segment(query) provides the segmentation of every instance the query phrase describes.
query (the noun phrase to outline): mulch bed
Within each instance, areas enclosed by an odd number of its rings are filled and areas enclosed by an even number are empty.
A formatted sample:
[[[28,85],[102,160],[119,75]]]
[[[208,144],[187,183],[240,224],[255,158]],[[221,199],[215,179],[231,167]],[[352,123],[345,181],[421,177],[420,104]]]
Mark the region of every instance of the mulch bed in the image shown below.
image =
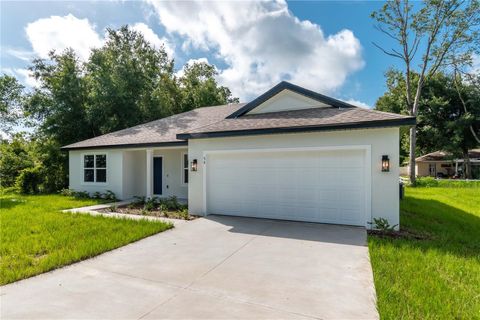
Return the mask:
[[[393,231],[371,230],[367,230],[367,234],[375,236],[382,238],[401,239],[403,239],[427,240],[431,238],[429,235],[416,233],[410,231],[406,229],[402,229],[399,231]]]
[[[112,213],[112,212],[124,214],[129,214],[146,216],[150,216],[168,218],[186,220],[193,220],[199,217],[188,214],[186,217],[181,211],[177,211],[167,210],[162,211],[158,209],[148,210],[150,211],[143,210],[142,206],[122,206],[117,208],[113,211],[109,208],[102,209],[97,211],[105,213]]]

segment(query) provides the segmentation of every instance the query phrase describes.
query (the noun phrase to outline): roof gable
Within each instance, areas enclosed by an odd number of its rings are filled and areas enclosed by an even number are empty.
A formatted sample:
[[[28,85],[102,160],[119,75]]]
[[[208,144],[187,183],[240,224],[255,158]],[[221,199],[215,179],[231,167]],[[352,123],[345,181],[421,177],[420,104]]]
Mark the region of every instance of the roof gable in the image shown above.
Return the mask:
[[[290,83],[285,81],[283,81],[241,108],[226,118],[230,119],[239,117],[248,114],[254,114],[274,112],[300,110],[315,107],[327,107],[350,108],[354,107],[354,106],[339,100],[325,96],[315,92]]]
[[[287,89],[285,89],[280,92],[269,99],[265,101],[246,113],[247,115],[254,114],[269,113],[273,112],[290,111],[306,109],[318,107],[331,107],[331,105],[316,100],[297,93]]]

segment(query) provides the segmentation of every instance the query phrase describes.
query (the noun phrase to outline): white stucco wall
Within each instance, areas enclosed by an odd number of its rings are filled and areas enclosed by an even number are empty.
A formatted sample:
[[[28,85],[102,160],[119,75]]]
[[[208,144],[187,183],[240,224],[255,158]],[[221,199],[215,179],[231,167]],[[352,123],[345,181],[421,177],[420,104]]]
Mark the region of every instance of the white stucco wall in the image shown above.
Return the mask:
[[[69,152],[69,188],[79,191],[86,191],[90,193],[99,192],[103,193],[107,190],[113,191],[119,199],[127,199],[137,196],[146,196],[146,149],[107,149],[105,150],[94,150],[90,151],[86,150]],[[187,152],[187,148],[176,148],[174,149],[153,149],[153,156],[159,155],[163,156],[163,181],[162,186],[163,192],[162,197],[176,196],[185,199],[188,197],[188,185],[182,184],[182,153]],[[107,183],[83,183],[83,154],[107,154]]]
[[[123,177],[123,150],[108,149],[110,150],[94,150],[90,151],[86,150],[73,151],[69,151],[69,188],[78,191],[86,191],[90,193],[99,192],[103,193],[107,190],[114,192],[117,198],[122,199],[124,198],[122,181]],[[83,177],[83,154],[107,154],[107,183],[85,183]]]
[[[288,134],[264,135],[236,137],[203,139],[189,139],[189,160],[198,159],[198,172],[190,172],[190,180],[188,194],[190,213],[204,215],[203,190],[204,186],[203,175],[203,151],[210,151],[244,149],[285,148],[317,147],[363,145],[371,145],[371,218],[381,217],[386,218],[392,224],[399,224],[399,185],[398,181],[399,171],[399,128],[380,128],[376,129],[365,129],[337,131]],[[381,161],[382,155],[388,155],[390,159],[390,172],[381,172]]]
[[[188,195],[188,185],[182,184],[182,154],[187,152],[187,148],[178,148],[174,149],[157,149],[153,151],[153,155],[156,156],[161,155],[163,158],[163,170],[162,197],[176,196],[179,198],[187,199]]]
[[[123,160],[123,190],[124,194],[123,198],[127,199],[131,198],[135,196],[144,196],[146,193],[146,150],[136,150],[130,151],[126,150],[128,151],[124,151]]]

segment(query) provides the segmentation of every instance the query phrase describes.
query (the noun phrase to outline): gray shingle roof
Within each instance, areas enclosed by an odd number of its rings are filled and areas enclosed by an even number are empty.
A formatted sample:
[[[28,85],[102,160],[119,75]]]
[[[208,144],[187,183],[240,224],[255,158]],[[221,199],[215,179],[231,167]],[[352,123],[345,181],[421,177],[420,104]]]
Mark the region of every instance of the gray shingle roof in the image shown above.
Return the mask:
[[[191,111],[175,115],[129,128],[107,134],[65,146],[61,149],[79,149],[109,147],[121,147],[139,145],[163,145],[186,144],[186,141],[177,139],[176,134],[217,122],[224,119],[230,114],[236,111],[245,104],[241,104],[233,104],[211,107],[198,108]]]
[[[267,113],[260,114],[244,115],[237,118],[228,118],[209,125],[186,131],[177,137],[185,139],[210,136],[214,136],[214,133],[222,133],[227,136],[229,132],[236,135],[240,132],[254,131],[260,134],[262,130],[286,129],[293,131],[296,129],[313,128],[329,128],[354,127],[361,124],[363,127],[384,126],[394,125],[398,126],[403,124],[408,125],[414,124],[415,118],[396,114],[377,111],[356,107],[345,108],[329,107],[322,107],[299,110]]]
[[[418,162],[440,161],[454,160],[453,159],[453,154],[449,152],[443,151],[436,151],[416,158],[417,163]],[[469,157],[471,159],[480,159],[480,149],[473,149],[468,151]]]

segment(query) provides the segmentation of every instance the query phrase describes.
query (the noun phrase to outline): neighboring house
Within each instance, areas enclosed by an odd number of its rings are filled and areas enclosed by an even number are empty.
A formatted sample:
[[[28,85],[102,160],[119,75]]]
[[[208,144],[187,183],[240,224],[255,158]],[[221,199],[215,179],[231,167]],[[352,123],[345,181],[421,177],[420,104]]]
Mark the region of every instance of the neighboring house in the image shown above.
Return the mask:
[[[189,212],[199,215],[217,214],[351,225],[370,227],[369,222],[376,217],[387,218],[392,225],[399,223],[399,127],[415,125],[415,118],[360,108],[283,81],[250,103],[201,108],[69,145],[64,147],[69,153],[70,189],[92,192],[111,190],[120,198],[125,199],[135,196],[150,196],[188,198]]]
[[[455,159],[451,153],[440,151],[436,151],[416,158],[416,175],[420,177],[430,176],[433,177],[446,177],[459,176],[463,171],[463,167],[464,159]],[[469,151],[469,157],[472,169],[472,177],[475,179],[480,179],[480,149],[473,149]]]

